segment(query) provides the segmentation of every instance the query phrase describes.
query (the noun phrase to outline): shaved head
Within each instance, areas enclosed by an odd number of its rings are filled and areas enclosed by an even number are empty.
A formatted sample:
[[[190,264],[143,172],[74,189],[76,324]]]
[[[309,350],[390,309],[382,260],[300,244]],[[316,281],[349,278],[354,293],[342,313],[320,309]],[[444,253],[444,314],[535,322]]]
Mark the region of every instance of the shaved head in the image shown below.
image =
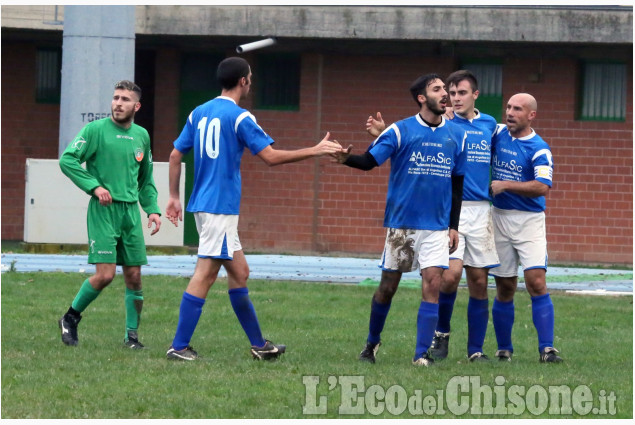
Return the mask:
[[[531,111],[537,111],[537,102],[535,98],[531,94],[525,93],[519,93],[514,95],[510,98],[510,102],[515,101],[525,106]]]
[[[511,135],[514,137],[523,137],[531,134],[531,124],[535,117],[536,117],[537,105],[536,99],[531,95],[527,93],[519,93],[512,96],[507,103],[506,112],[506,123]]]

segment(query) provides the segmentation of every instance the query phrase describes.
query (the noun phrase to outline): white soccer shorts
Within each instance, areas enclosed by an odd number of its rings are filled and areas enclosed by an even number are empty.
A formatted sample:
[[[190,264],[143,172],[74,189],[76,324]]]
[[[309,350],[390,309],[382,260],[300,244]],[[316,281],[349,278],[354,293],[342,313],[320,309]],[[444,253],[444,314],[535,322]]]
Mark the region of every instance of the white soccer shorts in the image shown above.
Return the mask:
[[[407,272],[424,269],[428,267],[438,267],[447,269],[449,264],[449,238],[447,230],[439,231],[388,228],[384,249],[380,266],[382,270],[393,271]]]
[[[478,268],[492,268],[500,265],[497,251],[496,250],[491,208],[489,201],[463,201],[461,210],[459,228],[459,242],[457,250],[450,255],[450,260],[454,259],[463,260],[463,265]]]
[[[227,260],[232,260],[234,252],[242,249],[239,239],[237,229],[239,215],[233,215],[213,214],[202,212],[194,213],[197,230],[199,234],[199,241],[198,256],[202,258],[209,258]]]
[[[545,216],[544,212],[531,212],[493,208],[492,216],[494,225],[495,237],[495,242],[501,266],[491,269],[490,273],[495,276],[504,277],[514,277],[518,275],[518,268],[519,262],[524,270],[539,268],[547,269],[547,249]]]

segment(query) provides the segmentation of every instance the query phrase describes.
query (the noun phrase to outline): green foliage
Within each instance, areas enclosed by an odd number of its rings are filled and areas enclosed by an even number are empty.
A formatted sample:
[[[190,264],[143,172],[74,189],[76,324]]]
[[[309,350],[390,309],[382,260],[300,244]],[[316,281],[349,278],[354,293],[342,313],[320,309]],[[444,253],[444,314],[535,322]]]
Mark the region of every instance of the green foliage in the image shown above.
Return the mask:
[[[8,272],[2,275],[2,418],[324,418],[395,417],[385,408],[381,414],[338,415],[343,390],[337,384],[330,390],[328,377],[363,376],[366,388],[377,384],[385,389],[398,384],[410,395],[419,389],[424,395],[437,393],[455,376],[480,376],[481,385],[495,386],[496,377],[505,377],[505,386],[565,385],[572,389],[586,384],[596,394],[603,390],[617,395],[617,414],[605,418],[632,418],[633,346],[632,297],[590,297],[552,293],[556,311],[555,344],[565,361],[562,365],[547,365],[538,363],[537,340],[531,317],[531,302],[526,291],[516,295],[516,320],[513,336],[515,351],[512,363],[469,364],[465,357],[467,291],[461,288],[455,304],[449,358],[428,369],[412,366],[420,291],[402,287],[394,299],[375,365],[360,362],[356,359],[365,342],[373,287],[292,282],[250,281],[250,294],[266,338],[288,345],[287,353],[277,362],[257,362],[250,359],[249,344],[229,304],[226,282],[220,279],[211,289],[192,343],[203,359],[188,363],[169,361],[164,357],[176,330],[181,297],[188,279],[163,276],[143,276],[145,301],[139,337],[148,349],[133,352],[122,347],[124,332],[123,280],[120,275],[85,312],[79,327],[79,347],[67,347],[61,343],[57,321],[66,310],[86,276],[81,274]],[[317,397],[325,396],[329,407],[324,415],[303,415],[303,407],[308,401],[303,376],[318,376]],[[492,357],[496,347],[491,319],[484,352]],[[534,417],[527,409],[518,416],[463,414],[460,418],[513,417]],[[548,409],[539,417],[579,417],[575,415],[550,415]],[[451,418],[456,416],[447,410],[434,417]],[[398,417],[413,418],[408,408]]]

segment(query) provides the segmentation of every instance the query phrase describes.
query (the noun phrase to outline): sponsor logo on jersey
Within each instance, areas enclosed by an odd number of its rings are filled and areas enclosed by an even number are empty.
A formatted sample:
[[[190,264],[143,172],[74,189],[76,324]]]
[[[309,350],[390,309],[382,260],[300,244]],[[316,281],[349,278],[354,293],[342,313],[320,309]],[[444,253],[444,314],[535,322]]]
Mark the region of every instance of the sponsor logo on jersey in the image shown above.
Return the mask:
[[[86,141],[83,137],[79,136],[75,138],[72,144],[72,148],[73,148],[77,150],[81,150],[86,143]]]
[[[424,164],[428,163],[450,165],[453,159],[445,156],[443,152],[440,152],[436,155],[422,155],[421,152],[413,152],[410,158],[409,162],[415,162],[418,166],[422,166]]]
[[[467,149],[473,151],[473,150],[486,151],[491,151],[490,147],[489,142],[485,140],[481,140],[480,143],[473,143],[475,142],[468,143]]]
[[[499,160],[497,156],[495,156],[494,159],[494,164],[495,168],[504,169],[514,172],[521,173],[523,169],[524,168],[515,161],[517,160],[512,160],[508,162],[507,161]]]
[[[143,160],[144,154],[143,150],[140,148],[136,148],[134,153],[135,155],[135,159],[138,161],[136,162],[140,162]]]

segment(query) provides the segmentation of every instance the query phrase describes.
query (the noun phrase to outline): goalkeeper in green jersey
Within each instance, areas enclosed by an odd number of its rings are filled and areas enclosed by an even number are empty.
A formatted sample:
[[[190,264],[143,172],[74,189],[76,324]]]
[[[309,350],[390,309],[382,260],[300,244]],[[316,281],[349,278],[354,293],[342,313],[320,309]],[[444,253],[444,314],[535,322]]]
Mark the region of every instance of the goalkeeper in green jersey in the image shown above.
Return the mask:
[[[126,333],[124,340],[125,346],[135,349],[143,348],[138,337],[138,329],[143,302],[141,275],[141,266],[147,264],[146,251],[138,202],[148,216],[148,228],[154,227],[151,234],[157,233],[161,227],[160,212],[157,203],[157,192],[153,178],[153,165],[148,132],[133,122],[135,114],[140,108],[141,89],[133,82],[124,80],[115,84],[110,117],[90,122],[79,133],[60,158],[60,168],[79,188],[91,195],[87,215],[88,244],[89,248],[88,263],[96,265],[96,273],[84,281],[66,314],[59,321],[62,343],[73,346],[78,344],[77,326],[86,308],[114,278],[117,265],[122,265],[125,284]],[[80,165],[85,162],[86,170]]]

